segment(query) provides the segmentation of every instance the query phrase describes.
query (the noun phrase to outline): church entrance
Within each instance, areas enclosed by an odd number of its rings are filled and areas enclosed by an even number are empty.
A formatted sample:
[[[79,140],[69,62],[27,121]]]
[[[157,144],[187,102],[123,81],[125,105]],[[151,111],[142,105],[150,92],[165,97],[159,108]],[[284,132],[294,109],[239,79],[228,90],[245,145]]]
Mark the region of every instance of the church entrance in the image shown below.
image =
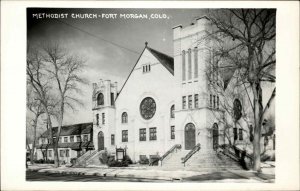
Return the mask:
[[[188,123],[185,127],[185,149],[188,150],[194,149],[193,148],[196,144],[195,128],[195,125],[191,123]]]
[[[214,123],[213,126],[212,130],[213,128],[213,149],[216,150],[217,150],[218,146],[219,142],[218,144],[219,140],[218,142],[219,132],[217,123]]]
[[[102,131],[101,130],[98,134],[98,151],[103,150],[104,150],[104,135]]]

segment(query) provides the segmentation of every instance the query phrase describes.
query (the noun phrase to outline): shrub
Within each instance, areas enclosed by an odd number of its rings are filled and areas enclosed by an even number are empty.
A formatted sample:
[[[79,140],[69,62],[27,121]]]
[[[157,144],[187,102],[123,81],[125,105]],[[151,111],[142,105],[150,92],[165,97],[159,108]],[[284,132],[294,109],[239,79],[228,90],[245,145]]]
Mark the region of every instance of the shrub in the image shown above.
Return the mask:
[[[129,156],[125,156],[122,161],[118,161],[113,158],[115,157],[109,157],[107,163],[108,166],[111,167],[128,167],[128,164],[132,164],[132,161]]]
[[[141,158],[139,163],[142,164],[147,164],[148,166],[149,162],[149,159],[147,158]]]
[[[37,160],[35,160],[34,163],[41,164],[54,164],[54,160],[50,160],[50,159],[47,160],[41,159]]]
[[[45,163],[50,164],[54,164],[54,160],[49,160],[45,161]]]
[[[109,161],[108,164],[109,167],[127,167],[128,165],[127,161],[120,161],[112,160],[114,161]]]
[[[111,156],[109,156],[107,151],[104,151],[100,153],[99,159],[102,164],[107,164],[110,157]]]
[[[132,160],[131,159],[128,155],[125,155],[123,159],[124,162],[127,162],[127,164],[133,164]]]
[[[38,159],[40,160],[35,160],[34,163],[40,164],[44,163],[44,159]]]
[[[77,164],[76,163],[77,158],[71,158],[70,161],[71,164],[73,165]]]

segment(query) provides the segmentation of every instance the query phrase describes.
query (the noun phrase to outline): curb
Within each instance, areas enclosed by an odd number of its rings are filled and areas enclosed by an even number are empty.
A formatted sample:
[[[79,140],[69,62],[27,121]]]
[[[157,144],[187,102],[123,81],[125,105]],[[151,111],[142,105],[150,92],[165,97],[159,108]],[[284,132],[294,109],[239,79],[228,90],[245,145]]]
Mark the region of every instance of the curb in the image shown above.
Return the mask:
[[[117,172],[116,173],[117,169],[112,169],[112,171],[107,172],[103,173],[99,172],[83,172],[69,171],[65,171],[50,169],[28,169],[28,171],[33,171],[43,173],[52,173],[50,174],[56,173],[60,174],[79,175],[97,176],[104,177],[108,177],[127,178],[144,179],[159,180],[176,181],[180,181],[183,179],[181,178],[170,177],[152,176],[142,176],[131,174],[127,174],[117,175],[122,172]],[[115,172],[114,174],[111,172]]]

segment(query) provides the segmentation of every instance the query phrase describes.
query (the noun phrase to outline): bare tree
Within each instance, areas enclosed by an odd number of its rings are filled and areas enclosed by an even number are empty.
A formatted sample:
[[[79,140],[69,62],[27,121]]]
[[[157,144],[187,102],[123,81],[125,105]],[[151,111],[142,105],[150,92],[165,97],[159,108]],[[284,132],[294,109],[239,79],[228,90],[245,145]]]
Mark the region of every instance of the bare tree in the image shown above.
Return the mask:
[[[30,131],[28,128],[29,128],[34,131],[32,133],[28,132],[27,133],[27,134],[32,135],[32,141],[29,142],[32,142],[32,148],[30,148],[30,160],[32,165],[33,163],[33,157],[36,144],[37,134],[37,126],[39,118],[44,112],[42,109],[42,105],[39,99],[38,99],[33,95],[36,95],[32,89],[31,85],[29,84],[27,84],[27,109],[33,114],[33,118],[31,119],[27,119],[29,120],[27,126],[29,127],[27,127],[28,131]]]
[[[32,87],[34,94],[29,96],[35,97],[38,102],[41,106],[42,111],[44,112],[47,117],[47,119],[49,126],[50,137],[49,138],[51,143],[53,143],[52,127],[51,118],[51,111],[53,108],[55,104],[53,104],[53,100],[50,90],[51,92],[51,86],[46,70],[45,72],[46,67],[43,62],[41,54],[37,49],[30,46],[28,46],[27,57],[27,69],[26,67],[27,75],[27,83]],[[58,164],[58,156],[59,155],[55,156],[55,160]]]
[[[75,112],[75,105],[78,104],[82,106],[83,104],[81,100],[77,99],[78,95],[82,93],[80,86],[81,85],[87,84],[87,81],[83,78],[80,75],[84,66],[85,61],[83,59],[68,52],[66,49],[62,48],[60,44],[56,42],[57,43],[49,43],[43,46],[43,56],[44,62],[47,66],[47,72],[49,73],[49,77],[54,80],[53,81],[57,90],[57,111],[58,129],[56,137],[57,137],[56,142],[54,145],[56,151],[55,155],[58,155],[57,149],[61,130],[63,123],[64,115],[67,108],[69,108]]]
[[[274,100],[276,90],[275,87],[265,107],[263,106],[262,95],[262,82],[269,82],[273,83],[276,81],[275,72],[275,65],[276,61],[275,54],[275,45],[276,29],[275,25],[276,21],[276,9],[233,9],[227,10],[212,10],[205,19],[207,19],[211,29],[207,31],[206,38],[211,40],[213,45],[212,47],[213,57],[219,59],[218,65],[212,67],[217,69],[226,68],[234,71],[238,71],[240,76],[240,86],[245,86],[245,91],[249,87],[251,90],[249,98],[252,106],[254,126],[254,131],[253,152],[254,161],[253,169],[260,172],[260,157],[261,151],[260,144],[262,123],[267,109]]]

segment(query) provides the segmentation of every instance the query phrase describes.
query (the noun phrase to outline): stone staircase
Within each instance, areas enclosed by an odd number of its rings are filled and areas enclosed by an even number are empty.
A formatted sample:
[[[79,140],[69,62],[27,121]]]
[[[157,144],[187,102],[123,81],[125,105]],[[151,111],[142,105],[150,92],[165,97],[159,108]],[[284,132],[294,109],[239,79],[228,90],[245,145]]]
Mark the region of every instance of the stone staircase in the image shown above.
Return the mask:
[[[172,152],[165,157],[162,161],[161,166],[162,169],[173,170],[185,169],[189,170],[202,171],[207,171],[211,172],[212,171],[233,170],[237,170],[242,169],[242,168],[237,161],[221,152],[217,152],[213,150],[202,150],[196,151],[185,163],[182,163],[182,158],[183,158],[189,154],[190,150],[177,149]]]
[[[83,167],[87,166],[87,162],[92,158],[99,152],[95,150],[90,150],[92,151],[88,151],[82,155],[78,158],[77,159],[75,165],[72,166],[74,167]]]
[[[221,152],[217,152],[213,150],[205,151],[201,151],[200,149],[200,151],[196,153],[186,162],[185,167],[187,169],[193,170],[193,169],[209,171],[213,171],[232,170],[238,170],[242,169],[238,162],[229,157],[225,155]]]
[[[184,167],[181,159],[189,153],[189,150],[185,150],[181,149],[182,150],[178,150],[171,153],[162,161],[162,168],[167,169],[183,169]]]

